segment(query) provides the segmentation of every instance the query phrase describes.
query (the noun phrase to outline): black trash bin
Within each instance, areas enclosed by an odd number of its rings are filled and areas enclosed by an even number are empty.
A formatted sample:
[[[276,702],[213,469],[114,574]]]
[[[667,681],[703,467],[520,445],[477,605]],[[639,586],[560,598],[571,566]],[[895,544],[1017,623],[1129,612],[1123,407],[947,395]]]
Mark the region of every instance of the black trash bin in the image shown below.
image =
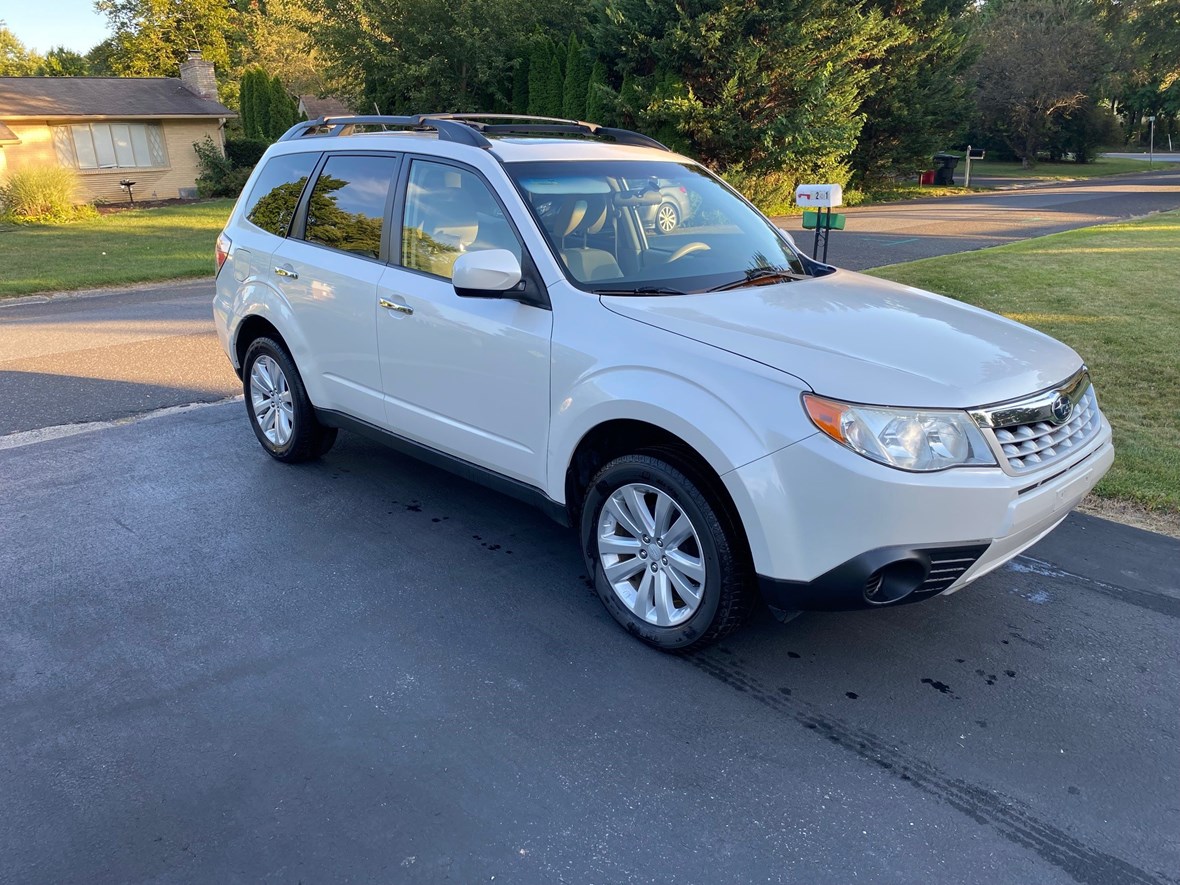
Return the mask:
[[[935,173],[934,184],[938,186],[949,186],[954,185],[954,171],[960,158],[956,155],[944,153],[939,153],[932,157],[935,164]]]

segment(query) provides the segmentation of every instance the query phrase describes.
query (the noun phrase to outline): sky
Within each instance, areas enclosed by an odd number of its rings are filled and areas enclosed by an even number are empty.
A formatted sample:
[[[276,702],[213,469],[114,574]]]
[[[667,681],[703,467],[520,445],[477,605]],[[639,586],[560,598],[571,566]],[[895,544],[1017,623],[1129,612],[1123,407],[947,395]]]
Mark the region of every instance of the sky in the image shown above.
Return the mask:
[[[0,0],[0,19],[25,46],[42,54],[50,49],[60,45],[80,53],[86,52],[109,35],[105,18],[93,9],[93,0]]]

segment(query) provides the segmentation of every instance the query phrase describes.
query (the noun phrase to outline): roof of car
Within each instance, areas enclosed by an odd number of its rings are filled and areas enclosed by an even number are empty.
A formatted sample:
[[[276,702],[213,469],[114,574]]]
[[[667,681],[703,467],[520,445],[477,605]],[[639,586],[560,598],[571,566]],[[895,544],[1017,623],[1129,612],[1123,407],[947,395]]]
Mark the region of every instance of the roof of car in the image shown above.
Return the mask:
[[[333,141],[337,150],[389,148],[391,139],[404,139],[406,146],[417,142],[421,149],[424,141],[489,152],[506,164],[525,161],[635,159],[688,162],[687,158],[674,153],[653,139],[640,133],[583,122],[530,117],[522,118],[497,115],[419,115],[407,117],[332,117],[296,124],[279,142],[302,144],[315,141],[319,150]]]

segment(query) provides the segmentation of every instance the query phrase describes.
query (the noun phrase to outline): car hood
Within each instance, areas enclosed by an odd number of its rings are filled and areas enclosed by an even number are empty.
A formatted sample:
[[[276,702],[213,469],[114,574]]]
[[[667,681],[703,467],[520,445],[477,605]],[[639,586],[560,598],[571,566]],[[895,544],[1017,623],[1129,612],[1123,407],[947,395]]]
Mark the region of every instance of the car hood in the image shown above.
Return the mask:
[[[820,278],[696,295],[662,297],[602,296],[602,304],[614,313],[732,352],[794,375],[818,393],[849,401],[898,406],[965,408],[1014,399],[1061,383],[1080,367],[1081,359],[1071,348],[1022,324],[935,294],[851,272],[840,270]]]

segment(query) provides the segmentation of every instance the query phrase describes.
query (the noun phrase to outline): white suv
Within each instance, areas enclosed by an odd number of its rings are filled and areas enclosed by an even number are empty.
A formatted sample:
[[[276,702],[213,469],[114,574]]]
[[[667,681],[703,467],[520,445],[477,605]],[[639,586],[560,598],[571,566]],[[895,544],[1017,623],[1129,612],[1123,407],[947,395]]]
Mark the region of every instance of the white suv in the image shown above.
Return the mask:
[[[1099,410],[1083,360],[1069,347],[1017,323],[939,296],[813,262],[742,197],[699,165],[640,134],[578,122],[460,115],[321,119],[295,126],[259,162],[218,241],[214,314],[221,342],[243,381],[249,422],[269,455],[290,463],[324,455],[341,428],[361,432],[530,502],[578,530],[587,563],[606,609],[633,635],[661,649],[684,650],[717,639],[739,625],[759,595],[778,614],[895,605],[951,593],[1010,559],[1054,528],[1103,475],[1113,460],[1110,427]],[[669,186],[682,193],[688,208],[671,231],[655,236],[645,223]]]

